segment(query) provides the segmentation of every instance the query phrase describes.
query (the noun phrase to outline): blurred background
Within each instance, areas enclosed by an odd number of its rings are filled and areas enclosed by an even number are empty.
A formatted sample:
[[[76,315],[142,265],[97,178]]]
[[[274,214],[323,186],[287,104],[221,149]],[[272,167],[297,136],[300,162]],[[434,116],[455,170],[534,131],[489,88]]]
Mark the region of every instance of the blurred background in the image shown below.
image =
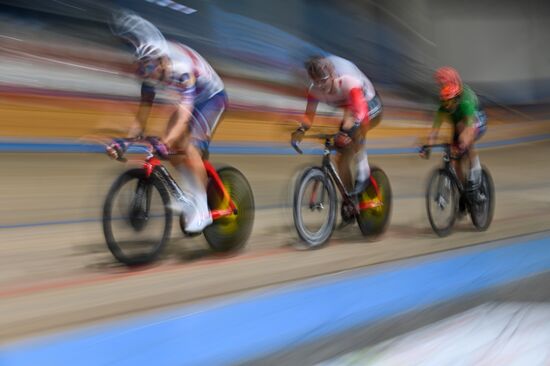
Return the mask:
[[[528,120],[546,117],[544,105],[550,101],[550,51],[546,50],[549,39],[550,4],[542,0],[512,1],[450,1],[415,0],[404,3],[396,0],[330,1],[286,0],[270,3],[251,0],[227,1],[118,0],[114,1],[62,0],[38,1],[23,0],[19,1],[1,1],[0,48],[0,85],[3,102],[21,92],[30,107],[8,112],[2,120],[0,137],[40,137],[77,138],[113,127],[113,112],[117,110],[121,130],[132,113],[132,107],[120,102],[135,102],[139,92],[138,84],[131,72],[132,50],[111,33],[113,15],[121,10],[133,11],[151,21],[170,39],[181,41],[204,55],[224,79],[230,98],[230,115],[215,138],[220,141],[285,141],[287,134],[261,123],[260,131],[253,137],[236,131],[241,127],[229,121],[238,111],[241,121],[250,118],[275,121],[284,120],[284,113],[297,114],[303,112],[306,81],[303,63],[311,54],[332,53],[351,60],[373,81],[383,98],[387,120],[411,119],[429,125],[437,99],[432,74],[437,67],[447,64],[457,68],[466,82],[472,86],[489,112],[490,122],[501,119]],[[30,100],[46,91],[83,98],[71,108],[91,112],[66,121],[65,116],[42,114],[39,122],[30,111],[36,109],[38,100]],[[334,116],[332,109],[322,106],[319,112]],[[48,101],[64,108],[57,99]],[[88,97],[101,98],[101,103]]]
[[[550,173],[547,157],[550,152],[550,3],[546,0],[283,0],[271,1],[249,0],[0,0],[0,150],[4,165],[0,194],[0,315],[0,341],[143,310],[188,302],[241,290],[313,276],[550,229]],[[184,239],[174,223],[173,235],[178,241],[161,266],[136,274],[118,266],[106,248],[100,225],[102,204],[109,186],[124,167],[101,155],[103,147],[94,141],[124,133],[135,115],[141,85],[132,73],[133,50],[112,34],[112,15],[121,10],[131,10],[155,24],[166,37],[193,47],[209,61],[224,80],[229,98],[229,110],[213,137],[213,158],[241,169],[253,187],[257,214],[253,233],[241,261],[201,261],[210,255],[200,238]],[[332,53],[352,61],[372,80],[384,103],[384,120],[368,137],[369,158],[388,172],[395,198],[391,227],[380,243],[366,244],[356,228],[334,234],[332,244],[320,252],[296,252],[288,245],[296,241],[288,208],[290,179],[305,164],[319,164],[319,156],[296,156],[288,145],[289,134],[296,126],[283,122],[304,113],[306,83],[303,62],[313,54]],[[498,200],[493,227],[486,233],[475,232],[467,220],[460,223],[456,234],[446,239],[436,238],[428,224],[424,205],[425,179],[440,160],[425,161],[398,152],[412,152],[418,139],[429,131],[437,103],[437,90],[432,76],[435,69],[446,64],[455,67],[479,96],[489,116],[489,129],[480,144],[507,148],[482,150],[481,161],[492,169]],[[161,102],[153,111],[148,134],[161,134],[170,112]],[[339,111],[320,105],[316,128],[334,128],[339,121]],[[178,271],[185,271],[195,281],[183,281]]]
[[[129,59],[130,50],[124,49],[111,34],[109,24],[114,11],[127,8],[141,15],[159,27],[166,37],[186,43],[204,55],[223,75],[291,88],[302,88],[304,84],[303,63],[309,55],[328,52],[350,59],[371,78],[377,87],[411,102],[429,101],[433,88],[432,71],[442,65],[453,65],[484,99],[486,103],[517,105],[549,102],[550,92],[549,34],[550,4],[542,0],[512,1],[456,1],[415,0],[404,3],[396,0],[362,0],[336,1],[282,0],[272,4],[250,0],[236,1],[162,0],[112,1],[56,0],[44,1],[23,0],[19,1],[2,1],[2,83],[63,89],[72,88],[110,94],[130,94],[108,74],[102,77],[100,85],[72,85],[68,79],[76,72],[90,72],[93,66],[112,71]],[[27,63],[42,67],[50,72],[30,75],[21,64],[16,67],[9,61],[26,56]],[[44,58],[67,61],[90,68],[72,68],[65,64],[44,64]]]

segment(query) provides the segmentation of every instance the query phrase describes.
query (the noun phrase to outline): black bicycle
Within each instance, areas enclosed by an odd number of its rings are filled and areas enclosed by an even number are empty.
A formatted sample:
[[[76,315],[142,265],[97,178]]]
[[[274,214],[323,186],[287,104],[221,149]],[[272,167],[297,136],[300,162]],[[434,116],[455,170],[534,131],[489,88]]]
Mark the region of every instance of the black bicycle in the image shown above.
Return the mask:
[[[337,215],[337,202],[336,186],[342,198],[342,213],[347,219],[356,220],[362,234],[370,240],[375,239],[386,231],[389,224],[392,204],[392,194],[389,179],[382,169],[371,165],[370,183],[362,193],[353,197],[346,189],[330,157],[331,151],[336,150],[334,143],[335,134],[314,134],[305,137],[324,140],[324,148],[321,166],[309,167],[303,171],[296,183],[293,196],[293,216],[296,229],[299,236],[307,248],[319,248],[329,240],[335,228]],[[292,142],[292,146],[301,155],[303,152],[296,142]]]
[[[492,178],[487,168],[482,165],[482,175],[480,184],[478,188],[472,189],[464,182],[460,180],[452,163],[453,159],[460,162],[466,153],[451,154],[451,144],[422,145],[421,151],[425,152],[428,159],[431,148],[443,148],[443,166],[434,170],[430,177],[426,194],[426,204],[429,221],[433,229],[439,236],[443,237],[451,234],[456,218],[469,212],[474,226],[479,231],[486,231],[492,222],[494,210],[494,186]]]

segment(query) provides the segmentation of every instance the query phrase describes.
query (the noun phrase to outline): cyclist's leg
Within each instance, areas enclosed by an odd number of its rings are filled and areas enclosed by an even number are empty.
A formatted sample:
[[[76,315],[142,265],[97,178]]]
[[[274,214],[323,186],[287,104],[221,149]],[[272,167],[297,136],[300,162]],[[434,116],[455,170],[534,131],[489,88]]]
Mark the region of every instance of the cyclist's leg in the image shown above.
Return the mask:
[[[188,145],[186,153],[189,157],[190,164],[193,164],[195,174],[200,174],[201,182],[200,187],[196,187],[196,192],[199,197],[197,203],[202,216],[206,216],[211,223],[211,218],[208,206],[208,202],[206,188],[207,180],[205,168],[202,159],[208,159],[209,151],[209,145],[212,135],[218,124],[225,110],[227,102],[227,97],[223,91],[203,102],[196,104],[193,113],[190,126],[191,133],[190,137],[191,141]],[[193,231],[199,231],[204,225],[200,225]]]
[[[372,100],[368,102],[368,123],[363,121],[353,137],[353,143],[351,148],[340,150],[337,159],[337,165],[342,180],[349,193],[357,193],[352,187],[352,176],[350,167],[352,160],[354,160],[356,171],[356,187],[360,192],[365,188],[369,181],[370,169],[368,162],[368,157],[366,151],[366,135],[368,131],[375,127],[380,123],[382,116],[382,106],[380,98],[376,95]]]
[[[202,159],[208,157],[208,151],[209,145],[212,135],[220,120],[225,110],[227,97],[224,92],[220,92],[204,102],[196,104],[192,114],[189,127],[190,131],[190,135],[185,144],[185,152],[189,157],[186,164],[201,181],[203,190],[205,191],[207,179],[206,173]]]
[[[193,113],[193,121],[191,125],[192,136],[194,143],[207,158],[209,143],[215,131],[223,117],[227,107],[227,96],[225,91],[221,91],[209,99],[204,102],[197,104]]]
[[[459,123],[454,126],[454,128],[453,135],[451,143],[452,144],[452,148],[456,152],[459,148],[459,138],[464,129],[464,124],[460,123]],[[460,160],[452,160],[451,163],[453,166],[457,175],[458,179],[462,182],[464,182],[464,176],[462,166],[462,159]]]
[[[367,132],[376,127],[381,122],[382,116],[382,107],[380,99],[376,95],[369,103],[369,120],[362,123],[359,133],[354,141],[356,154],[355,153],[356,178],[354,190],[354,194],[358,194],[364,191],[370,183],[370,166],[368,162],[368,156],[366,146],[366,136]]]
[[[172,144],[171,148],[175,151],[183,154],[179,155],[171,155],[169,158],[170,163],[179,170],[184,168],[189,170],[192,175],[196,177],[193,181],[198,180],[198,182],[206,182],[206,175],[204,167],[200,159],[197,159],[190,142],[191,140],[189,131],[192,128],[193,116],[187,121],[180,115],[180,111],[177,109],[172,114],[167,125],[165,133],[166,138],[176,142]]]
[[[476,118],[474,126],[475,129],[473,141],[468,153],[468,157],[470,162],[470,170],[469,179],[470,185],[474,188],[478,186],[481,181],[482,171],[479,156],[475,148],[475,142],[481,138],[485,134],[487,127],[485,114],[481,111],[476,112]]]
[[[181,154],[177,155],[171,155],[169,158],[170,163],[177,169],[181,176],[184,184],[182,188],[187,194],[183,197],[178,197],[176,202],[173,203],[173,209],[178,212],[182,212],[185,216],[186,226],[186,230],[190,232],[201,231],[203,227],[209,223],[209,214],[206,201],[206,193],[205,189],[206,173],[200,155],[192,144],[189,132],[189,121],[185,121],[181,119],[178,110],[172,114],[166,129],[165,136],[177,141],[170,147]]]
[[[192,207],[188,210],[184,210],[186,226],[186,231],[192,233],[201,231],[213,221],[209,210],[206,189],[206,172],[202,160],[200,152],[194,144],[189,141],[184,149],[185,155],[183,159],[183,163],[177,167],[185,184],[185,190],[187,191],[189,200],[186,203]]]
[[[456,151],[459,147],[459,139],[460,133],[463,129],[463,126],[458,125],[454,127],[453,135],[451,142],[452,146],[452,150]],[[463,159],[459,160],[451,160],[451,163],[456,173],[459,180],[464,183],[463,165],[462,164]],[[466,204],[465,197],[461,195],[459,199],[459,214],[458,218],[461,219],[466,213]]]
[[[351,171],[350,166],[354,156],[354,149],[351,147],[347,147],[349,148],[339,149],[336,156],[336,165],[341,179],[344,186],[349,193],[352,189],[352,182]]]
[[[182,122],[183,120],[177,110],[172,116],[168,124],[166,134],[172,138],[178,137],[177,143],[172,147],[184,155],[179,155],[171,156],[170,161],[179,171],[185,184],[184,188],[188,194],[181,201],[177,203],[178,209],[184,212],[186,220],[186,230],[189,232],[201,232],[212,220],[208,207],[206,188],[207,177],[200,151],[194,143],[197,139],[197,130],[203,130],[205,135],[202,139],[208,141],[210,129],[201,112],[201,105],[195,105],[190,121]],[[182,127],[182,123],[187,123],[183,126]]]
[[[468,183],[472,188],[474,188],[479,185],[481,177],[481,166],[479,156],[473,144],[468,151],[468,156],[470,164],[470,170],[469,174]]]
[[[336,166],[341,180],[345,188],[348,193],[352,191],[351,178],[351,172],[350,165],[354,155],[354,150],[350,147],[343,149],[338,149],[336,157]],[[344,227],[354,222],[354,217],[352,213],[352,208],[343,201],[342,200],[341,212],[342,222],[340,228]]]
[[[354,146],[355,152],[354,156],[355,170],[356,173],[353,194],[358,194],[365,190],[368,186],[370,182],[370,166],[368,160],[366,145],[366,129],[361,129],[360,132],[354,142]]]

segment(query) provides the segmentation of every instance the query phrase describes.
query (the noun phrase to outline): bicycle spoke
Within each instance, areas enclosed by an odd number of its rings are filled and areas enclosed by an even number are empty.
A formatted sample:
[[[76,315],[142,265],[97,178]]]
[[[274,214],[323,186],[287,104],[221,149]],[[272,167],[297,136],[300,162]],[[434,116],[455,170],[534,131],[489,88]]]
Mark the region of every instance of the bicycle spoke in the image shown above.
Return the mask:
[[[429,184],[426,199],[429,220],[432,227],[437,234],[441,236],[447,235],[450,231],[454,223],[458,206],[458,192],[453,185],[451,177],[449,173],[443,170],[438,170],[433,174]]]
[[[325,209],[322,199],[327,188],[323,183],[318,180],[313,180],[311,185],[307,186],[305,191],[303,203],[301,204],[302,210],[301,214],[303,218],[304,226],[309,233],[313,234],[322,228],[322,226],[326,223],[328,215],[328,210]],[[311,197],[309,202],[306,201],[307,197]]]
[[[103,227],[108,247],[118,260],[128,265],[142,264],[154,260],[158,255],[168,239],[170,231],[171,213],[167,206],[169,202],[169,196],[160,183],[154,184],[152,180],[145,180],[143,171],[139,169],[134,169],[123,174],[113,185],[108,195],[104,206]]]

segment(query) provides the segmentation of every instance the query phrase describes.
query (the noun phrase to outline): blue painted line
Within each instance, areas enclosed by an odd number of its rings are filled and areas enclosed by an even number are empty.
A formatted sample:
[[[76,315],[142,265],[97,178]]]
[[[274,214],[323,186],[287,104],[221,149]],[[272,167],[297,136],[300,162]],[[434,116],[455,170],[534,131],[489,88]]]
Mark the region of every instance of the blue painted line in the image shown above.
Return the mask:
[[[93,222],[98,222],[101,220],[93,217],[88,219],[66,220],[40,221],[42,222],[23,223],[8,225],[0,225],[0,229],[14,229],[21,228],[36,227],[47,226],[58,225],[73,224]]]
[[[57,225],[76,224],[94,222],[100,222],[102,218],[82,218],[84,219],[64,220],[41,221],[37,222],[27,222],[16,224],[0,225],[0,229],[11,229]],[[504,186],[499,186],[498,191],[502,193],[507,192],[515,192],[519,189],[527,190],[543,188],[547,188],[547,183],[524,183],[520,184]],[[280,204],[270,204],[257,206],[255,209],[259,211],[282,208],[291,208],[290,203],[286,204],[282,203]],[[394,200],[405,200],[423,198],[425,194],[400,194],[392,196]]]
[[[76,143],[62,142],[45,142],[5,141],[0,141],[0,152],[19,152],[42,153],[55,153],[59,152],[70,153],[97,153],[105,151],[104,147],[97,145],[89,145]]]
[[[30,223],[24,223],[8,225],[0,225],[0,229],[12,229],[33,227],[48,226],[59,225],[76,224],[81,223],[100,222],[103,220],[100,218],[84,218],[86,219],[64,220],[58,220],[46,221]],[[116,217],[111,220],[116,221],[126,220],[126,217]],[[159,218],[164,216],[157,213],[157,215],[152,215],[149,217],[155,217]]]
[[[498,141],[492,141],[488,142],[476,143],[477,148],[489,148],[496,147],[505,146],[523,143],[535,142],[542,141],[550,139],[550,134],[540,134],[542,135],[528,136],[515,138],[506,140]]]
[[[100,218],[82,218],[84,219],[64,220],[56,220],[35,222],[31,222],[15,224],[0,225],[0,229],[13,229],[34,227],[75,224],[96,222],[100,222],[103,220]],[[273,204],[269,205],[265,205],[254,208],[259,211],[280,208],[289,207],[288,205],[282,204]],[[123,220],[124,218],[120,217],[113,220]]]
[[[100,222],[101,218],[82,218],[84,219],[62,220],[57,220],[33,222],[27,222],[16,224],[0,225],[0,229],[12,229],[34,227],[58,225],[76,224],[94,222]],[[498,191],[502,193],[507,192],[514,192],[520,189],[527,190],[543,188],[547,188],[547,183],[522,183],[522,184],[499,186]],[[280,204],[269,204],[254,207],[258,211],[282,208],[291,208],[290,203],[286,204],[282,203]],[[393,195],[393,200],[405,200],[423,198],[425,194],[401,194]]]
[[[220,304],[207,303],[157,315],[151,315],[42,338],[38,338],[0,347],[0,359],[5,366],[32,365],[169,365],[211,365],[234,364],[254,359],[289,347],[293,347],[360,326],[364,326],[383,319],[477,292],[550,270],[550,237],[533,239],[516,244],[506,244],[495,248],[479,247],[469,251],[455,251],[452,256],[426,257],[420,262],[398,262],[395,267],[352,272],[341,278],[331,277],[282,288],[252,298],[242,297]]]
[[[28,141],[0,140],[0,152],[52,153],[105,153],[104,147],[100,145],[92,145],[69,142],[55,141]],[[262,144],[264,145],[246,143],[230,144],[231,143],[217,144],[214,142],[209,149],[212,154],[257,155],[297,155],[293,148],[285,144]],[[521,137],[511,139],[481,143],[475,144],[479,148],[488,148],[505,146],[517,144],[542,141],[550,139],[550,134],[544,134],[540,135]],[[368,148],[369,155],[384,155],[405,154],[418,153],[417,147],[395,147],[393,148]],[[313,147],[306,145],[303,150],[305,155],[318,155],[322,153],[322,147],[318,144]],[[131,152],[139,152],[138,148],[129,150]]]

